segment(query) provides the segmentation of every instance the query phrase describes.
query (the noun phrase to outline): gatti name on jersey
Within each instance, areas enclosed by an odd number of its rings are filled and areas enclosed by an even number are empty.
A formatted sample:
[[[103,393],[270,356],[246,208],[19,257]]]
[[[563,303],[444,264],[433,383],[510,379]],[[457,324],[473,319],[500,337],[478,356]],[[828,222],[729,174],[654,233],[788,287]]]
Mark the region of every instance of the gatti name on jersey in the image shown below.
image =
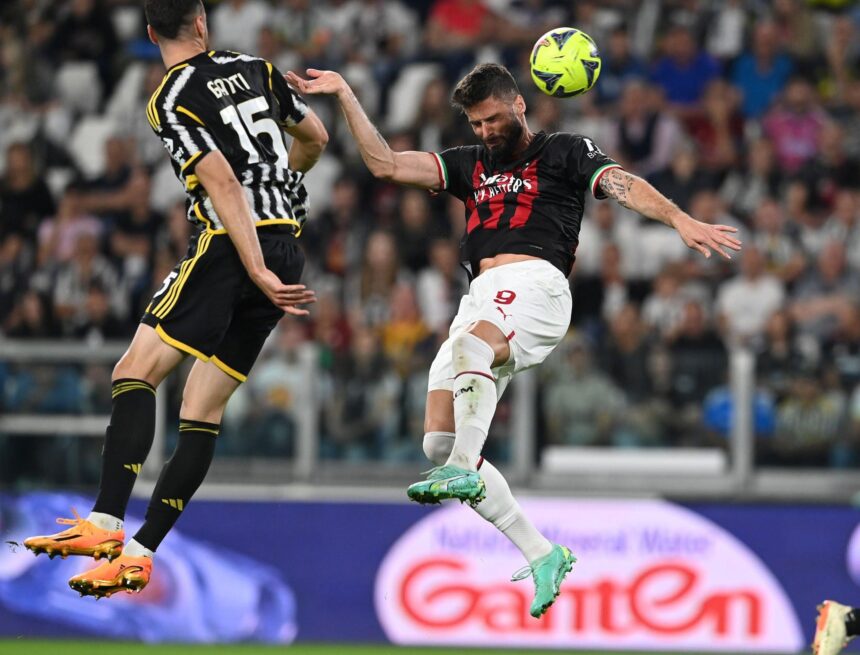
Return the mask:
[[[601,151],[589,138],[569,133],[546,134],[539,131],[528,147],[515,161],[497,162],[483,145],[452,148],[438,154],[444,189],[465,202],[466,231],[461,243],[463,260],[472,273],[478,273],[480,260],[502,254],[526,254],[546,259],[568,276],[572,268],[583,212],[585,191],[589,188],[596,198],[603,198],[598,186],[602,173],[619,165]]]

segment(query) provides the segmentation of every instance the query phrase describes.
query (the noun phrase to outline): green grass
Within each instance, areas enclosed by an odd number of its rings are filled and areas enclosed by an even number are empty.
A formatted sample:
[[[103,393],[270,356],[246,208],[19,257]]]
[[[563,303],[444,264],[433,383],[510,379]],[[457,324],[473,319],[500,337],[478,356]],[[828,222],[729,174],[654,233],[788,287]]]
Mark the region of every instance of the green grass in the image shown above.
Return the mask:
[[[154,645],[127,642],[60,641],[20,639],[16,640],[0,640],[0,654],[5,655],[195,655],[273,655],[277,653],[285,655],[383,655],[389,653],[424,655],[450,655],[454,653],[463,653],[467,655],[534,655],[538,650],[472,649],[460,647],[436,648],[401,647],[377,645],[354,646],[346,645],[303,644],[288,646],[240,645]],[[547,650],[547,655],[561,655],[568,653],[578,655],[626,655],[623,653]]]

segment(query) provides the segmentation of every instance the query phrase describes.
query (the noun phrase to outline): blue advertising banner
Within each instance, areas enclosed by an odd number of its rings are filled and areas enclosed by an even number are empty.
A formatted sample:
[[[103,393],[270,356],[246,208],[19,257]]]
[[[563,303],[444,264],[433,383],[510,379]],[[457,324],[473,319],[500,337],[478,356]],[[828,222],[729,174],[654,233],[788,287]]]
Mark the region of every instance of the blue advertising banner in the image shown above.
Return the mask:
[[[451,504],[432,510],[408,504],[275,502],[271,503],[195,501],[158,551],[152,583],[139,595],[118,594],[107,600],[80,598],[66,586],[66,579],[93,565],[88,559],[35,557],[18,545],[26,536],[53,531],[53,519],[89,507],[91,499],[71,494],[0,495],[0,636],[118,636],[149,641],[259,642],[325,641],[484,645],[732,652],[793,652],[811,642],[815,604],[826,597],[860,604],[860,513],[848,507],[816,506],[681,504],[658,500],[524,499],[522,505],[548,537],[570,546],[579,559],[554,608],[541,622],[528,616],[532,582],[509,583],[509,575],[523,563],[506,539],[464,506]],[[127,537],[134,534],[146,505],[135,500],[128,511]]]

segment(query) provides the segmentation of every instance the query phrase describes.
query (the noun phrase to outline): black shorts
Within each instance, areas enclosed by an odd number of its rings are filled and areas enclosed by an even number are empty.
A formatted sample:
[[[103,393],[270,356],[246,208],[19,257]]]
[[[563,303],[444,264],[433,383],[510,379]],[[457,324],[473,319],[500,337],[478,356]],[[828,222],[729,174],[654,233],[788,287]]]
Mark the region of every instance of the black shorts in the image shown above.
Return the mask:
[[[271,302],[250,279],[227,233],[204,231],[192,238],[187,255],[172,271],[147,307],[141,322],[154,328],[164,342],[203,361],[210,361],[232,377],[244,383],[266,339],[284,313]],[[265,264],[286,284],[297,284],[300,280],[304,263],[304,256],[291,229],[280,226],[270,226],[257,229]]]

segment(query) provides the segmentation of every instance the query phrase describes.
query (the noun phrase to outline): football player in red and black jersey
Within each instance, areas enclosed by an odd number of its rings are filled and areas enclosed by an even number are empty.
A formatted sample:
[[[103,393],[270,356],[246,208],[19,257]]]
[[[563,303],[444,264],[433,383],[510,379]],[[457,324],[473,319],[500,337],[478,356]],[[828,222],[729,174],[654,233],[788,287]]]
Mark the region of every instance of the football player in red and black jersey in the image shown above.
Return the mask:
[[[367,166],[377,178],[452,194],[465,202],[466,227],[461,254],[473,280],[431,369],[425,419],[424,452],[437,465],[424,480],[409,486],[408,497],[425,504],[453,498],[470,503],[482,517],[493,523],[520,549],[529,564],[524,573],[533,577],[536,588],[531,615],[539,618],[556,599],[561,583],[575,560],[568,549],[545,539],[523,513],[500,472],[480,455],[500,395],[514,374],[541,363],[562,339],[569,326],[572,302],[568,279],[576,250],[586,190],[598,199],[611,197],[624,206],[676,229],[686,245],[710,258],[712,251],[729,258],[728,249],[741,249],[731,226],[705,224],[693,219],[644,180],[628,172],[602,152],[591,139],[577,134],[531,132],[525,117],[526,105],[512,76],[503,66],[482,63],[459,82],[453,94],[453,104],[464,112],[481,144],[448,149],[440,153],[393,151],[372,124],[344,79],[334,71],[307,70],[308,80],[288,72],[287,79],[303,93],[336,95]]]

